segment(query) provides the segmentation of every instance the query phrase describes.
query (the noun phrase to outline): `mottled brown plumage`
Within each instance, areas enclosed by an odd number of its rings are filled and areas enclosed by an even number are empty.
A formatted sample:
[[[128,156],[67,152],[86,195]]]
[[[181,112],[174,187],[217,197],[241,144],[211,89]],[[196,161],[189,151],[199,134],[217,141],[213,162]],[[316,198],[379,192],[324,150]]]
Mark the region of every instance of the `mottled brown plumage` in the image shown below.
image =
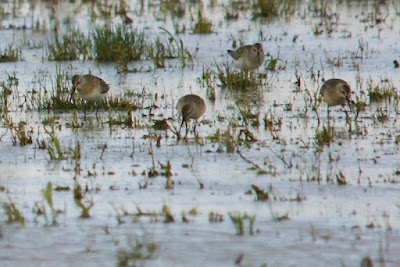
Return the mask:
[[[186,136],[188,133],[188,123],[191,119],[196,120],[198,119],[205,113],[206,109],[206,104],[204,100],[199,96],[192,94],[182,96],[179,100],[176,107],[182,119],[181,125],[179,130],[179,134],[183,125],[185,122],[186,130]],[[196,123],[194,127],[194,133],[196,128],[196,127]]]
[[[252,45],[246,45],[241,47],[236,50],[229,50],[227,51],[229,55],[233,58],[236,66],[244,71],[248,71],[252,70],[257,69],[261,66],[265,59],[265,55],[262,44],[260,43],[256,43]]]
[[[328,107],[328,119],[329,117],[329,106],[333,106],[340,105],[344,106],[347,102],[349,106],[350,110],[351,108],[351,102],[352,102],[350,98],[351,90],[349,84],[345,81],[341,79],[329,79],[322,85],[320,89],[320,93],[324,101],[327,103]],[[348,116],[346,111],[345,109],[346,116]]]
[[[101,99],[110,90],[109,85],[105,81],[98,77],[91,75],[74,75],[72,78],[73,90],[71,96],[76,91],[85,101],[90,102],[95,102]],[[96,103],[96,118],[97,116],[98,107]],[[86,117],[86,106],[85,104],[84,112]]]
[[[78,93],[83,99],[87,101],[92,102],[99,100],[109,91],[109,85],[105,83],[105,81],[98,77],[91,75],[76,75],[72,77],[73,89],[74,91],[78,91]]]

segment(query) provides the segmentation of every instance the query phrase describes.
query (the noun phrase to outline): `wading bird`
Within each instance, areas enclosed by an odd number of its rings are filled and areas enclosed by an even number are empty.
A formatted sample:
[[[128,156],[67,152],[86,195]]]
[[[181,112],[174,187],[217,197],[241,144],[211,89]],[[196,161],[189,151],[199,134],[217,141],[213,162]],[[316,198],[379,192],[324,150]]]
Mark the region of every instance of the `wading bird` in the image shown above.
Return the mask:
[[[182,96],[179,100],[176,107],[180,116],[182,117],[182,121],[179,129],[178,136],[180,136],[180,132],[183,125],[185,122],[186,129],[186,133],[185,138],[188,134],[188,122],[192,119],[197,121],[205,112],[206,110],[206,104],[204,100],[204,99],[199,96],[192,94]],[[196,122],[195,122],[193,130],[195,134],[196,132]]]
[[[239,68],[244,71],[249,71],[257,69],[261,66],[265,59],[265,55],[262,44],[260,43],[256,43],[252,45],[246,45],[242,46],[236,50],[227,50],[228,53],[234,60],[235,65]]]
[[[329,79],[323,83],[320,89],[320,93],[323,99],[327,104],[327,109],[328,121],[329,119],[329,107],[331,106],[342,105],[344,109],[347,118],[349,118],[345,107],[346,101],[351,111],[351,106],[352,100],[351,102],[350,96],[351,90],[349,84],[345,81],[341,79]]]
[[[71,98],[75,91],[78,91],[78,93],[81,97],[83,99],[87,102],[96,102],[101,99],[110,90],[109,85],[105,81],[98,77],[91,75],[74,75],[72,78],[73,90],[71,94]],[[85,103],[84,111],[84,115],[86,120],[86,105]],[[96,118],[97,116],[98,108],[98,104],[96,103]]]

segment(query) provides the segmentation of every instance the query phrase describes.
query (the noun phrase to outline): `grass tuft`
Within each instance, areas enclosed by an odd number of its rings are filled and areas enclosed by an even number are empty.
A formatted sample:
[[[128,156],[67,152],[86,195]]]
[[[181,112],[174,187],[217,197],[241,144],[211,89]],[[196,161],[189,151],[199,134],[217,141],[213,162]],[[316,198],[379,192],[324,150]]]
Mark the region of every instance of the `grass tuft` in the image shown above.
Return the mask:
[[[297,4],[295,3],[298,1],[286,0],[253,0],[251,5],[252,13],[254,19],[259,18],[263,18],[269,20],[275,19],[279,17],[288,17],[288,15],[293,14],[296,9]]]
[[[91,40],[78,30],[72,30],[72,31],[62,36],[55,35],[53,42],[48,42],[47,47],[48,60],[60,61],[65,60],[76,60],[81,58],[88,59],[92,58],[91,48],[92,46]]]
[[[332,126],[328,124],[328,126],[327,127],[323,126],[321,130],[317,129],[315,135],[317,147],[317,151],[322,151],[322,150],[325,145],[330,146],[330,145],[334,138],[335,128]]]
[[[144,266],[144,262],[152,258],[158,247],[156,243],[152,240],[146,237],[138,238],[129,241],[129,248],[123,249],[119,249],[117,254],[118,258],[118,267],[137,266]]]
[[[13,45],[9,45],[4,51],[0,51],[0,62],[11,62],[20,60],[22,55],[21,48],[14,48]]]
[[[131,61],[141,60],[146,46],[144,33],[130,28],[129,27],[118,25],[120,26],[105,26],[101,28],[96,28],[93,32],[93,44],[95,59],[102,61],[106,61],[117,62],[121,64],[125,64]]]
[[[233,90],[253,90],[257,89],[259,84],[255,72],[246,72],[238,70],[232,69],[227,63],[222,66],[217,65],[217,76],[223,88],[227,88]]]
[[[194,26],[193,31],[193,33],[198,34],[208,34],[212,33],[212,23],[203,17],[201,11],[199,11],[198,14],[198,20]]]
[[[4,203],[2,204],[5,214],[7,218],[7,223],[20,223],[23,227],[25,223],[25,219],[24,217],[14,202],[14,200],[13,202],[9,196],[8,195],[9,203]]]

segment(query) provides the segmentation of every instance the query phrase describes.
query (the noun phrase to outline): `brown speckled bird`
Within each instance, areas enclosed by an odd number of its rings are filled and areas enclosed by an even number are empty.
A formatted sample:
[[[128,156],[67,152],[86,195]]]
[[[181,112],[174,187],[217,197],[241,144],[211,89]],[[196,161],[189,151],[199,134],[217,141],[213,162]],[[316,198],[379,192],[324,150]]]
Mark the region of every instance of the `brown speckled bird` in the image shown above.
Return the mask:
[[[341,79],[330,79],[326,81],[325,81],[321,87],[320,89],[320,93],[324,101],[327,103],[328,107],[327,114],[328,112],[328,120],[329,118],[329,107],[332,106],[341,105],[344,107],[345,104],[348,103],[350,110],[351,108],[351,102],[350,96],[351,90],[349,84],[345,81]],[[348,116],[346,109],[344,108],[347,118]]]
[[[71,98],[75,91],[78,91],[78,93],[85,101],[90,102],[95,102],[101,99],[109,90],[109,85],[105,81],[98,77],[91,75],[74,75],[72,78],[73,90],[71,94]],[[96,102],[96,118],[97,116],[98,106]],[[85,104],[84,112],[86,117],[86,106]]]
[[[178,111],[180,116],[182,117],[182,121],[179,130],[179,134],[184,123],[185,123],[186,129],[186,133],[186,137],[188,133],[188,123],[191,119],[196,120],[197,120],[205,113],[206,109],[206,104],[204,100],[204,99],[199,96],[192,94],[182,96],[179,100],[176,107]],[[195,134],[196,127],[196,123],[195,124],[193,130]]]
[[[265,59],[265,55],[262,44],[260,43],[256,43],[252,45],[245,45],[241,47],[236,50],[229,50],[227,51],[230,56],[234,59],[235,65],[239,68],[244,71],[248,71],[257,69],[261,66]]]

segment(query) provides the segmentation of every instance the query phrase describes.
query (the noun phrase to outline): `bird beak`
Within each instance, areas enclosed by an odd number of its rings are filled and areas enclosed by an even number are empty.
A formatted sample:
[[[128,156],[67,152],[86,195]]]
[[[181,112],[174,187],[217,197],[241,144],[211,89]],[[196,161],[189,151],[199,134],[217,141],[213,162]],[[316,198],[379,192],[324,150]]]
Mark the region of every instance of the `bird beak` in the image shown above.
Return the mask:
[[[350,109],[350,111],[353,111],[352,105],[356,104],[355,103],[354,101],[350,100],[350,98],[346,98],[346,100]]]
[[[73,88],[73,89],[70,95],[70,101],[69,102],[73,101],[72,100],[73,94],[74,94],[76,89],[74,85]]]

